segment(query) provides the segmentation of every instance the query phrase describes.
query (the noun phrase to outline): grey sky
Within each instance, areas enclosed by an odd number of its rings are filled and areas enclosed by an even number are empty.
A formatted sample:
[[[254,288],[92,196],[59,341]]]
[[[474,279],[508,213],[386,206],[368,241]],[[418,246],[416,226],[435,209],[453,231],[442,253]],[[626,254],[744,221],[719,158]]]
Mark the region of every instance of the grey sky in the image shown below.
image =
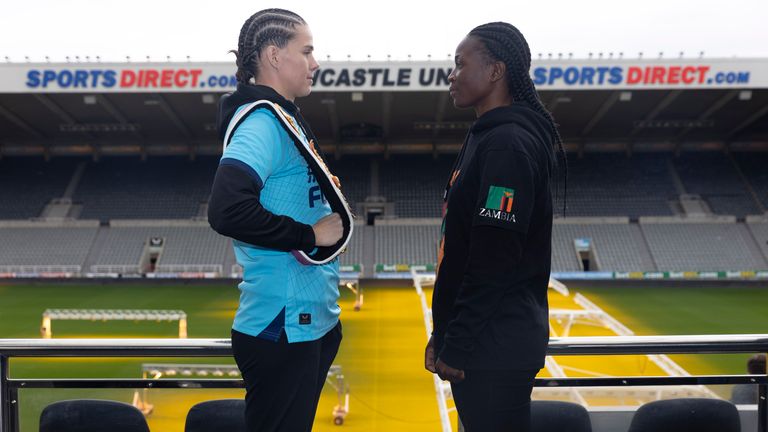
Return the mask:
[[[22,2],[6,0],[0,20],[0,57],[9,56],[13,62],[22,62],[27,55],[33,61],[43,61],[46,54],[53,61],[64,61],[65,56],[107,60],[123,61],[128,54],[134,62],[145,60],[148,54],[152,60],[185,60],[188,54],[193,61],[230,61],[227,50],[236,48],[237,36],[244,20],[257,10],[277,6],[295,11],[307,20],[313,32],[318,59],[346,60],[349,54],[353,60],[385,59],[389,53],[396,60],[405,60],[410,53],[414,59],[445,59],[465,34],[474,26],[488,21],[505,20],[519,27],[528,40],[535,58],[537,53],[573,53],[576,58],[586,58],[589,52],[620,53],[633,58],[642,50],[645,57],[656,58],[662,50],[665,57],[678,57],[683,50],[686,57],[696,57],[701,50],[708,57],[768,57],[768,0],[695,1],[680,0],[496,1],[339,1],[213,1],[141,0],[125,1],[103,0],[39,0]]]

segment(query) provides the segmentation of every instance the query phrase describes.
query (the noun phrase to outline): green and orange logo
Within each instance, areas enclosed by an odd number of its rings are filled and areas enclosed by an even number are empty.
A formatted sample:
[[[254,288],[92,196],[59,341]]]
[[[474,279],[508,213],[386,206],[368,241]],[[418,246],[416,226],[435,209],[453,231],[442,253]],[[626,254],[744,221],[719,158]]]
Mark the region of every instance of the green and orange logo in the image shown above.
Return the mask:
[[[514,197],[514,189],[505,188],[497,186],[491,186],[489,190],[487,200],[485,206],[488,209],[499,210],[507,213],[511,213]]]

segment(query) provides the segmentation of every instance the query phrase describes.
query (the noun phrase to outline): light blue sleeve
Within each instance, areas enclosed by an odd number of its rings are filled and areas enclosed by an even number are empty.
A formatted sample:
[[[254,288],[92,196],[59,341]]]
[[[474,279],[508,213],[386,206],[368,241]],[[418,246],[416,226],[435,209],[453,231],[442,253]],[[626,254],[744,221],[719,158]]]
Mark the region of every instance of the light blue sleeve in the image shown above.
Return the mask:
[[[276,122],[280,121],[267,109],[258,109],[250,114],[236,129],[229,144],[224,150],[221,161],[222,164],[231,164],[238,165],[256,175],[258,183],[262,186],[273,172],[278,168],[282,160],[281,145],[282,139],[280,125]]]

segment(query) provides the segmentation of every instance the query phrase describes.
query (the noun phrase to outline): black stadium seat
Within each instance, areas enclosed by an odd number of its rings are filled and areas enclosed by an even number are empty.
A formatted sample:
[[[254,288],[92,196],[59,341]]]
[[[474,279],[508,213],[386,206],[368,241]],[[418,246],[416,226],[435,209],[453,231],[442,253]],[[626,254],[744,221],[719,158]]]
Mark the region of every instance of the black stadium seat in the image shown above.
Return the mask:
[[[699,398],[684,398],[651,402],[640,407],[634,415],[628,432],[741,432],[739,413],[732,403],[723,400]]]
[[[202,402],[195,405],[191,408],[187,416],[185,426],[185,432],[246,432],[245,419],[244,415],[245,409],[245,402],[241,399],[222,399]]]
[[[104,400],[94,400],[83,399],[75,400],[60,401],[49,405],[42,411],[39,432],[102,432],[106,430],[110,432],[149,432],[149,428],[143,415],[138,409],[131,405],[120,402]]]
[[[531,406],[531,432],[592,432],[591,422],[588,411],[582,406],[574,403],[557,401],[532,401]]]

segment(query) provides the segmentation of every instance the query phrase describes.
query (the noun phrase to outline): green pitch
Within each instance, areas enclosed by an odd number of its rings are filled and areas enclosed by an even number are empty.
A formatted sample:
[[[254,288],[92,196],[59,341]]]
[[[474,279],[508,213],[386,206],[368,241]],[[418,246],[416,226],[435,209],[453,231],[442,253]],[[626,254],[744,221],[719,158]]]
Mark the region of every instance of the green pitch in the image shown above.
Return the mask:
[[[326,388],[319,407],[314,431],[439,430],[438,411],[430,375],[424,371],[422,357],[425,335],[418,298],[412,288],[367,288],[365,294],[365,304],[360,312],[353,312],[353,295],[346,290],[342,291],[344,338],[336,363],[341,365],[351,389],[350,413],[344,427],[333,426],[331,412],[336,401],[334,391]],[[47,308],[110,309],[183,309],[188,315],[190,338],[227,338],[239,293],[233,283],[221,285],[129,285],[125,284],[93,285],[0,285],[0,338],[38,338],[42,311]],[[572,290],[583,294],[638,334],[768,333],[768,288],[612,288]],[[232,359],[220,358],[188,359],[18,359],[11,364],[11,374],[13,378],[72,377],[140,377],[142,363],[232,363]],[[176,337],[179,323],[53,321],[53,338],[92,337]],[[154,390],[150,400],[157,408],[148,419],[153,431],[182,431],[185,412],[195,402],[212,398],[242,397],[241,391]],[[24,390],[20,392],[22,431],[36,431],[40,412],[45,405],[56,400],[74,398],[111,398],[130,403],[133,390],[58,390]],[[675,361],[693,374],[742,373],[747,355],[710,356],[672,356]]]

